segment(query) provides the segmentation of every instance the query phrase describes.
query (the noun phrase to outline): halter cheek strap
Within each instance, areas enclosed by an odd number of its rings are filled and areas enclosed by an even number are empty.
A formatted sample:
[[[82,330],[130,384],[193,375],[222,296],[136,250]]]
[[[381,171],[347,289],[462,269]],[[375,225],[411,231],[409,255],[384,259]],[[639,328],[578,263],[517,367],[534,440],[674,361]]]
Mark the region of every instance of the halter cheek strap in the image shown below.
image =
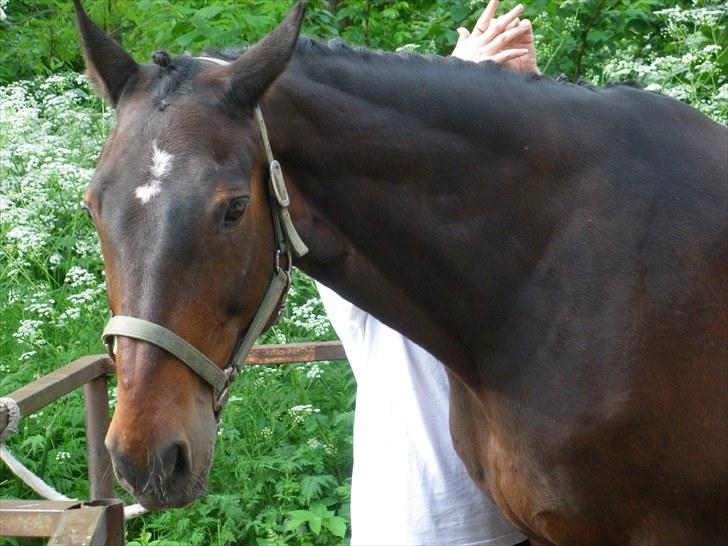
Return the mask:
[[[291,256],[300,257],[307,253],[308,249],[296,231],[288,211],[290,202],[280,164],[274,159],[261,109],[256,105],[255,112],[264,146],[269,169],[269,189],[276,246],[274,261],[274,271],[265,296],[248,329],[239,341],[236,350],[225,368],[221,368],[188,342],[167,328],[152,322],[129,316],[115,316],[110,319],[103,332],[102,338],[110,355],[115,356],[116,336],[122,336],[149,342],[167,351],[176,357],[214,388],[215,394],[214,410],[217,420],[228,398],[230,386],[238,375],[251,348],[277,310],[282,309],[291,281]],[[217,59],[202,58],[219,64],[228,63]],[[281,268],[281,257],[285,257],[286,265]]]

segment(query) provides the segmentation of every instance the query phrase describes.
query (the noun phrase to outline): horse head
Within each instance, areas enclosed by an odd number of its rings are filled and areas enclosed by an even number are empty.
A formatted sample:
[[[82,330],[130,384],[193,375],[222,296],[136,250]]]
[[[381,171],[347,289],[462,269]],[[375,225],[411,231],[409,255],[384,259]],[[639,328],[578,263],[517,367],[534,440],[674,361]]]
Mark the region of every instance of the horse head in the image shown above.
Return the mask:
[[[254,113],[258,100],[286,66],[296,43],[305,9],[303,4],[296,5],[278,28],[231,63],[220,64],[201,58],[155,53],[152,64],[140,64],[89,19],[79,2],[75,0],[77,19],[88,75],[98,91],[115,110],[116,125],[103,148],[92,180],[83,199],[99,235],[105,264],[108,296],[113,313],[156,323],[186,341],[222,371],[265,297],[275,265],[276,246],[267,185],[268,168]],[[106,440],[118,479],[146,508],[186,505],[205,491],[216,431],[215,389],[170,352],[137,337],[115,335],[113,352],[118,376],[118,403]]]

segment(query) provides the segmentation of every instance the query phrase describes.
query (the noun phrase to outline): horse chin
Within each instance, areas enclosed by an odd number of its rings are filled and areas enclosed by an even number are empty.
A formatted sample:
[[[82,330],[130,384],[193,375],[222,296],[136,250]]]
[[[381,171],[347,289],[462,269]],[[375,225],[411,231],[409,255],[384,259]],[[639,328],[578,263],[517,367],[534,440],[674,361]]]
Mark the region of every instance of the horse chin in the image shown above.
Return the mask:
[[[180,508],[188,505],[202,496],[207,492],[208,478],[208,473],[206,472],[183,490],[178,492],[173,492],[161,490],[141,492],[136,492],[130,489],[126,483],[121,482],[123,487],[132,494],[138,503],[148,510],[153,511],[174,508]]]
[[[201,462],[185,485],[175,487],[157,479],[150,479],[140,489],[136,489],[126,480],[117,474],[117,479],[124,489],[131,494],[140,505],[151,511],[183,507],[195,501],[207,492],[208,479],[212,461],[212,449],[209,452],[201,455]]]

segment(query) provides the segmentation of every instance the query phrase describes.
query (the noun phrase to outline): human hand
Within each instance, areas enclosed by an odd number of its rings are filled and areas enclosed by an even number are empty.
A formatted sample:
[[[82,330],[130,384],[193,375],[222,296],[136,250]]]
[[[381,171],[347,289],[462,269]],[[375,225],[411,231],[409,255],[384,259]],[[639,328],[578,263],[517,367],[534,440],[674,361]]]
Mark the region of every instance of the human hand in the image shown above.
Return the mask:
[[[520,20],[519,17],[523,12],[524,7],[520,4],[504,15],[493,19],[499,4],[499,0],[490,0],[477,22],[472,32],[462,27],[457,29],[459,38],[452,55],[459,58],[476,62],[490,60],[498,63],[510,70],[523,73],[528,72],[541,73],[537,67],[532,26],[529,20]]]

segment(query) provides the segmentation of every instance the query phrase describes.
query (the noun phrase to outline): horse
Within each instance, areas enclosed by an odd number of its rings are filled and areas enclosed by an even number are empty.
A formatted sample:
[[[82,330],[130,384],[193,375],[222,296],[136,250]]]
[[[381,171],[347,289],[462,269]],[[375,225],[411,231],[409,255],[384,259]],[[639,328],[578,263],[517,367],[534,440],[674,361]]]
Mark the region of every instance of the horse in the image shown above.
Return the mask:
[[[473,479],[520,531],[542,544],[568,546],[725,544],[728,533],[728,368],[728,283],[726,166],[728,131],[694,109],[667,97],[624,85],[590,88],[448,58],[377,52],[299,37],[305,6],[298,3],[274,31],[239,55],[173,56],[160,50],[149,64],[140,64],[91,21],[75,0],[78,24],[89,77],[116,112],[116,125],[104,146],[84,200],[101,240],[111,312],[140,326],[107,330],[118,373],[118,402],[106,440],[119,481],[148,509],[186,505],[205,491],[219,412],[233,361],[281,305],[285,288],[272,288],[294,265],[428,349],[447,366],[451,391],[450,421],[453,443]]]

